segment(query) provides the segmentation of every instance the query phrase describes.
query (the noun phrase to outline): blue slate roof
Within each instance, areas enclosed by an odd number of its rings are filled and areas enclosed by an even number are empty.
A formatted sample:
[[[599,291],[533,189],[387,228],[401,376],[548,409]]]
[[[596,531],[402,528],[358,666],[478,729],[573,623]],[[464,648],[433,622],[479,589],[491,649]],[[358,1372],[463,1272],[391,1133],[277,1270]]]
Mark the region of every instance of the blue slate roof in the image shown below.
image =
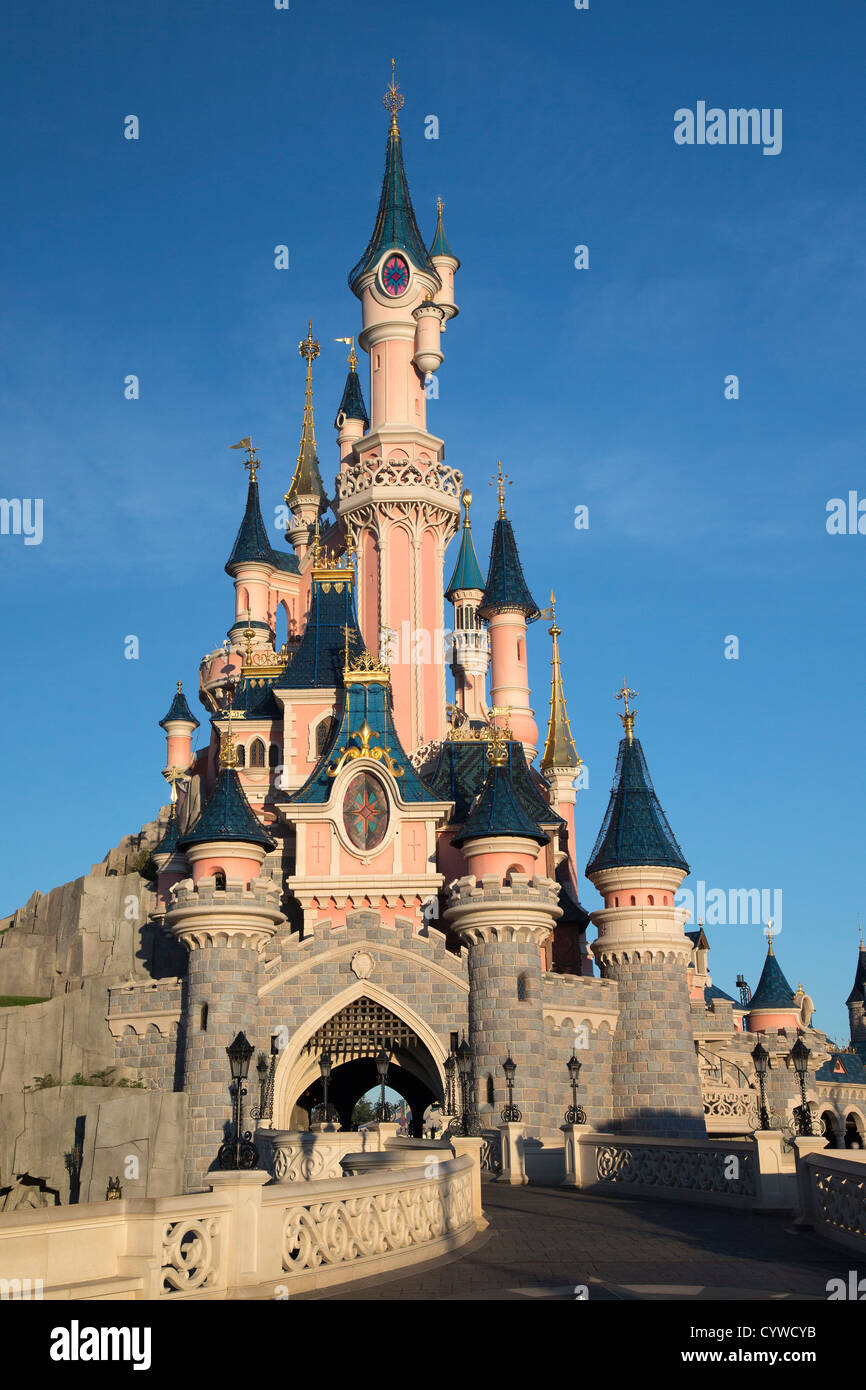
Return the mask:
[[[431,767],[424,769],[425,780],[440,800],[454,802],[452,823],[464,824],[489,772],[488,744],[484,739],[465,742],[442,742]],[[508,769],[514,791],[521,808],[528,818],[538,824],[558,827],[565,823],[545,799],[534,780],[521,743],[512,741],[508,746]]]
[[[335,421],[335,428],[340,429],[344,419],[351,419],[363,421],[365,432],[369,429],[369,417],[363,397],[362,387],[356,370],[352,367],[348,374]]]
[[[484,618],[496,611],[506,609],[516,609],[524,612],[529,623],[540,617],[540,612],[529,590],[524,577],[510,520],[504,516],[499,516],[494,525],[487,579],[479,611]]]
[[[245,512],[230,555],[225,567],[226,573],[233,574],[236,565],[246,561],[259,561],[270,564],[274,563],[272,549],[262,516],[259,501],[258,484],[255,479],[249,482]]]
[[[497,837],[518,836],[531,839],[540,845],[549,843],[550,837],[522,808],[512,785],[508,764],[491,767],[479,796],[472,807],[459,834],[453,838],[453,844],[458,847],[469,841],[490,836]]]
[[[719,1000],[729,1002],[738,1007],[742,1007],[739,1001],[734,999],[718,987],[719,986],[711,985],[704,988],[704,999],[707,1004],[715,1000]]]
[[[322,804],[330,799],[334,779],[328,776],[328,769],[337,759],[343,749],[359,746],[359,740],[354,736],[365,721],[376,736],[370,738],[370,749],[383,749],[401,771],[397,773],[399,792],[403,801],[409,803],[441,800],[436,794],[418,775],[400,743],[392,718],[390,689],[387,684],[371,681],[348,684],[341,715],[328,745],[317,767],[303,786],[288,799],[293,803]]]
[[[293,553],[289,553],[276,551],[272,551],[272,557],[271,562],[277,568],[285,572],[294,573],[299,573],[299,562],[297,556]]]
[[[558,903],[563,915],[558,919],[557,927],[564,926],[576,927],[579,931],[584,932],[590,923],[590,915],[580,902],[572,882],[567,862],[563,861],[556,869],[556,878],[560,885]]]
[[[586,870],[587,876],[600,869],[624,866],[656,865],[682,868],[687,873],[689,867],[668,823],[654,790],[640,741],[635,738],[631,744],[625,736],[620,742],[616,768],[609,804]]]
[[[275,848],[275,841],[268,835],[251,808],[237,774],[234,768],[221,768],[209,799],[194,825],[179,842],[178,847],[183,851],[190,845],[210,841],[240,842],[258,845],[269,851]]]
[[[292,660],[275,683],[275,688],[288,689],[342,687],[345,652],[344,626],[349,626],[352,631],[349,648],[351,654],[357,655],[364,648],[355,613],[354,586],[351,580],[339,581],[313,578],[311,606],[304,634]]]
[[[437,256],[447,257],[457,261],[458,267],[460,263],[449,243],[444,230],[441,200],[437,210],[437,221],[433,240],[429,248],[428,255],[431,259]]]
[[[232,708],[235,714],[251,719],[270,718],[283,719],[283,710],[272,694],[272,689],[277,677],[248,676],[243,678],[236,689]]]
[[[777,961],[771,944],[768,949],[767,955],[758,985],[749,1002],[749,1011],[757,1009],[794,1009],[794,992],[784,975]]]
[[[815,1080],[834,1082],[838,1084],[842,1082],[842,1074],[835,1069],[837,1062],[841,1064],[844,1069],[845,1079],[851,1083],[866,1084],[866,1066],[862,1057],[858,1052],[845,1052],[833,1051],[829,1059],[815,1072]]]
[[[154,856],[164,854],[168,855],[173,853],[178,846],[179,830],[174,804],[172,806],[170,816],[165,832],[153,852]]]
[[[455,592],[461,590],[484,590],[485,582],[479,566],[473,541],[468,512],[463,523],[459,552],[451,579],[444,594],[450,601]]]
[[[400,250],[416,268],[430,274],[438,283],[439,277],[429,258],[418,228],[404,167],[401,137],[396,125],[391,126],[387,143],[385,169],[377,216],[372,235],[365,251],[349,275],[349,283],[353,291],[359,278],[374,267],[385,252],[393,249]]]
[[[170,722],[174,720],[183,720],[190,723],[195,727],[199,727],[199,722],[191,712],[185,694],[179,689],[175,694],[167,713],[159,722],[159,726],[164,728]]]
[[[861,944],[859,950],[857,967],[853,987],[846,1001],[849,1004],[866,1000],[866,948]]]

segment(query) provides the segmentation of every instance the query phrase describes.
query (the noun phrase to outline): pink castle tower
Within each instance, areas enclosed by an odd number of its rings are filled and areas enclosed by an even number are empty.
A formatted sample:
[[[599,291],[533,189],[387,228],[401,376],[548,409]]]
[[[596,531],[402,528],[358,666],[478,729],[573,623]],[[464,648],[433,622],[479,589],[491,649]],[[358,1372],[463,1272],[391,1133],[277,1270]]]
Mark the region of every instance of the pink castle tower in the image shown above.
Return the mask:
[[[458,711],[470,721],[486,720],[486,676],[490,661],[489,638],[479,613],[484,587],[484,581],[478,563],[472,536],[469,512],[473,495],[465,489],[462,496],[465,513],[457,561],[445,596],[454,605],[454,628],[452,642],[452,668],[455,684],[455,701]]]
[[[442,363],[441,335],[447,320],[454,316],[453,278],[458,262],[446,242],[440,216],[429,253],[419,233],[406,177],[397,114],[404,102],[393,77],[384,101],[390,115],[385,171],[377,217],[370,241],[348,280],[362,305],[363,326],[358,345],[370,355],[370,427],[358,439],[346,427],[347,416],[339,427],[343,462],[337,478],[336,512],[358,553],[359,624],[367,647],[390,661],[397,731],[405,748],[415,750],[444,735],[446,718],[443,570],[445,545],[457,529],[462,475],[444,465],[444,442],[427,430],[425,381]]]

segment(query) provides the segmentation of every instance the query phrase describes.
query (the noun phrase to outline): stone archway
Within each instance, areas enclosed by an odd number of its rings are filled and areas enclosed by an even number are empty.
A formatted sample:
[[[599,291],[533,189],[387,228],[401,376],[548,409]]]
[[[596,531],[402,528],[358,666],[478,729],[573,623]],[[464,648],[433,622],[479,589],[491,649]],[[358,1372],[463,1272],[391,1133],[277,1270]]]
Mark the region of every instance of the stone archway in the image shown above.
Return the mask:
[[[277,1067],[274,1090],[274,1124],[276,1128],[307,1128],[310,1107],[323,1099],[318,1059],[327,1050],[333,1063],[328,1102],[338,1109],[343,1127],[348,1128],[356,1099],[378,1084],[374,1058],[383,1047],[391,1059],[387,1085],[404,1097],[412,1112],[412,1129],[419,1134],[424,1111],[432,1101],[444,1101],[444,1063],[446,1054],[437,1036],[412,1009],[369,981],[360,981],[318,1011],[292,1039]]]

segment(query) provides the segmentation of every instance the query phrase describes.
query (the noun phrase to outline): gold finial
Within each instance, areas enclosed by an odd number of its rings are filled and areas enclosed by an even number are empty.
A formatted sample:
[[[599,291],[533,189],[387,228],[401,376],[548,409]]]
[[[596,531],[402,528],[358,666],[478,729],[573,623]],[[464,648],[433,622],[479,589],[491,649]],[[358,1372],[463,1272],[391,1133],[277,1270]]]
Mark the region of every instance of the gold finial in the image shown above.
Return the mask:
[[[348,357],[348,363],[351,371],[355,371],[358,364],[358,360],[355,350],[355,342],[354,335],[350,337],[343,337],[335,338],[334,342],[339,342],[349,346],[350,350]]]
[[[178,679],[177,686],[177,693],[182,693],[182,681]]]
[[[251,612],[248,607],[247,618],[247,626],[244,630],[244,635],[246,639],[245,665],[248,669],[252,664],[252,641],[254,636],[254,632],[251,622]]]
[[[237,715],[230,704],[222,713],[222,717],[228,721],[228,728],[225,735],[221,737],[220,743],[219,764],[220,769],[232,769],[238,767],[238,755],[231,731],[231,719]]]
[[[244,461],[243,466],[249,470],[249,475],[251,483],[256,481],[257,471],[260,466],[260,460],[256,457],[257,453],[257,449],[252,445],[250,437],[246,437],[237,443],[228,447],[231,449],[243,449],[247,450],[247,457]]]
[[[504,502],[505,496],[505,485],[511,485],[512,481],[507,473],[503,473],[502,468],[501,461],[497,461],[497,475],[490,481],[490,485],[497,485],[498,504],[499,508],[498,515],[501,520],[506,515]]]
[[[189,772],[175,766],[171,766],[164,771],[163,775],[170,785],[170,797],[172,812],[174,814],[178,794],[177,789],[178,783],[183,784],[188,783],[190,779]]]
[[[510,730],[493,727],[488,744],[487,756],[490,768],[504,767],[508,760],[508,746]]]
[[[860,915],[858,912],[858,927],[860,947],[861,951],[864,948],[863,932]]]
[[[555,604],[556,606],[555,593],[551,589],[550,598],[550,605],[549,614],[552,622],[552,626],[549,630],[549,635],[556,640],[561,634],[561,630],[556,623]]]
[[[443,209],[443,201],[440,195],[437,199],[437,215],[440,220],[442,215]]]
[[[768,941],[768,954],[774,954],[773,945],[775,935],[774,918],[769,918],[766,924],[766,934]]]
[[[635,711],[629,709],[629,698],[636,698],[639,692],[628,688],[624,678],[621,690],[615,693],[614,698],[624,700],[625,706],[625,714],[619,715],[629,744],[633,743],[633,732],[635,716]]]
[[[461,499],[464,509],[464,527],[470,527],[469,510],[473,501],[473,493],[468,489],[464,489],[461,495]]]
[[[398,132],[397,112],[405,105],[405,98],[400,92],[395,76],[396,70],[396,60],[392,58],[392,72],[391,81],[383,99],[383,104],[391,114],[391,121],[390,128],[392,133]]]
[[[320,345],[318,341],[314,339],[312,334],[311,319],[308,319],[308,334],[306,338],[299,343],[299,354],[307,360],[308,366],[308,372],[311,368],[311,364],[320,354]]]

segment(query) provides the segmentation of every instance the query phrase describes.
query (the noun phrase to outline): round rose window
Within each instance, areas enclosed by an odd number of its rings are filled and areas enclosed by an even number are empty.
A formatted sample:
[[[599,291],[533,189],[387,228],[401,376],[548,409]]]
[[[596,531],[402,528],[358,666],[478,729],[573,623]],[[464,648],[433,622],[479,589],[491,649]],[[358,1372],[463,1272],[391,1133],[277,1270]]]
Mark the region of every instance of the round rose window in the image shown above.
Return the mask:
[[[360,850],[369,851],[376,848],[382,841],[387,830],[389,817],[387,797],[381,783],[371,774],[364,772],[353,778],[346,790],[343,805],[343,819],[346,832],[352,844]]]

